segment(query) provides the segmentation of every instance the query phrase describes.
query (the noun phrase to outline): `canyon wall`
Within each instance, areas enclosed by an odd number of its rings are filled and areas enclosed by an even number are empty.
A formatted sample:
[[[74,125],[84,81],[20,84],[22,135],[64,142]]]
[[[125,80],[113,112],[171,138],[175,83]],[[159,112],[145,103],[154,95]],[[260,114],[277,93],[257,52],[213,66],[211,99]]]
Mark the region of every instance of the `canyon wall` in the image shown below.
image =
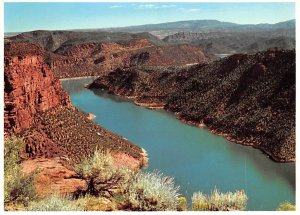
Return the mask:
[[[188,45],[156,46],[145,39],[138,40],[133,40],[126,44],[114,43],[88,43],[75,45],[66,49],[63,47],[54,53],[49,53],[47,57],[47,62],[57,78],[62,78],[88,76],[98,76],[109,72],[117,68],[127,68],[133,66],[138,66],[142,65],[147,66],[155,66],[182,65],[208,62],[209,59],[201,50]]]
[[[197,65],[187,69],[176,69],[162,68],[149,70],[141,68],[118,69],[104,76],[97,79],[90,85],[91,89],[104,89],[116,94],[133,98],[137,104],[157,108],[164,108],[175,113],[178,118],[195,125],[205,125],[213,132],[221,135],[234,142],[259,148],[278,161],[295,161],[295,51],[281,51],[275,49],[264,52],[260,52],[253,55],[239,54],[205,65]]]
[[[44,58],[43,51],[38,45],[22,43],[10,43],[5,45],[4,70],[4,77],[5,85],[4,89],[5,105],[4,116],[5,133],[13,132],[18,133],[32,126],[35,115],[46,111],[54,107],[61,106],[70,106],[69,96],[63,91],[58,79],[54,78],[53,73],[50,71],[49,66],[44,63]]]
[[[96,148],[104,150],[110,150],[115,157],[120,166],[124,160],[120,160],[120,154],[133,162],[123,164],[136,169],[146,165],[146,159],[143,150],[137,146],[119,136],[104,129],[88,119],[88,114],[79,111],[71,105],[69,97],[62,87],[58,79],[54,77],[53,73],[45,62],[45,50],[35,44],[27,43],[11,43],[5,43],[5,66],[4,70],[5,88],[5,116],[4,120],[5,134],[8,135],[15,133],[24,137],[26,143],[24,151],[29,158],[44,157],[50,158],[64,156],[76,163],[80,162],[84,157],[89,156],[94,152]]]
[[[84,32],[62,31],[34,31],[20,34],[13,37],[7,38],[7,41],[20,42],[29,42],[37,45],[43,48],[46,63],[54,73],[55,77],[60,78],[69,78],[87,76],[99,76],[107,73],[117,68],[127,68],[133,66],[158,66],[181,65],[201,63],[205,63],[216,57],[207,55],[198,48],[186,44],[174,45],[165,44],[163,41],[148,33],[140,33],[134,34],[118,32],[119,33],[103,32]]]

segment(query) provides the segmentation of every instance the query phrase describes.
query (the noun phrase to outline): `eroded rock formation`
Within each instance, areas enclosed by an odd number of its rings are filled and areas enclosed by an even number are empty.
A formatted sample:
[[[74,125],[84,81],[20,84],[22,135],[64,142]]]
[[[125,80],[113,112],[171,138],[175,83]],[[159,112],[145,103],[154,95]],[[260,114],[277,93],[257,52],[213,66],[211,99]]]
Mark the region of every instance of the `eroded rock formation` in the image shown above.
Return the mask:
[[[43,50],[36,45],[23,43],[9,43],[5,45],[5,56],[4,60],[5,64],[4,73],[5,87],[4,91],[5,103],[5,111],[4,109],[5,116],[4,120],[5,126],[5,132],[13,132],[18,133],[28,128],[32,125],[35,115],[48,110],[54,107],[61,106],[66,106],[70,105],[69,96],[63,91],[58,79],[54,78],[53,74],[44,62]]]

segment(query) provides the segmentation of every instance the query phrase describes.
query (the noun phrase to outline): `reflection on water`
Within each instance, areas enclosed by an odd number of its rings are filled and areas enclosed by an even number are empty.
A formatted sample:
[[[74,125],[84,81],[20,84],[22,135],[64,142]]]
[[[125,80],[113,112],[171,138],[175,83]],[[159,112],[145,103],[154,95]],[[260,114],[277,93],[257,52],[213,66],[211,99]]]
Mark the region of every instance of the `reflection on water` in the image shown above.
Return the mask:
[[[243,189],[246,191],[248,198],[248,210],[275,210],[279,203],[286,201],[295,202],[295,165],[291,163],[276,163],[267,158],[268,157],[258,150],[251,147],[247,147],[229,142],[224,138],[213,134],[204,129],[199,128],[187,125],[179,121],[171,114],[164,111],[156,111],[137,106],[133,104],[127,99],[112,95],[100,90],[93,91],[83,88],[84,84],[92,82],[91,78],[80,80],[63,81],[63,87],[71,96],[71,101],[73,105],[86,112],[95,114],[97,118],[93,120],[106,128],[123,136],[135,143],[146,149],[149,156],[149,165],[148,170],[158,169],[167,175],[174,177],[177,184],[180,185],[182,194],[189,198],[193,192],[201,191],[209,194],[215,186],[222,191],[232,191]]]

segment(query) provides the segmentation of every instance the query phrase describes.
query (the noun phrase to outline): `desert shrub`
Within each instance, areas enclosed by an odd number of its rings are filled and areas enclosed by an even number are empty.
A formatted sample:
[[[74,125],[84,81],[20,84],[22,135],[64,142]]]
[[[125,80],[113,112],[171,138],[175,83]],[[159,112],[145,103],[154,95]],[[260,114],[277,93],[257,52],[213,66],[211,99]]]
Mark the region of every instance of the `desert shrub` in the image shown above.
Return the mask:
[[[198,193],[194,193],[192,197],[192,210],[195,211],[208,211],[209,209],[209,202],[208,197],[204,194],[200,192]]]
[[[123,192],[123,185],[127,183],[128,180],[132,177],[133,173],[131,170],[125,167],[117,167],[113,165],[113,159],[110,153],[106,152],[106,153],[96,150],[93,156],[85,159],[74,167],[75,171],[82,177],[88,181],[89,186],[89,190],[91,194],[99,196],[111,197],[113,195],[117,193]]]
[[[20,147],[24,146],[24,142],[23,139],[15,136],[12,136],[6,140],[4,146],[4,171],[5,169],[4,178],[4,201],[7,203],[12,202],[24,204],[26,205],[28,201],[35,198],[36,194],[33,182],[36,174],[29,175],[25,175],[21,170],[20,165],[21,160],[20,153]]]
[[[281,203],[277,209],[275,210],[280,211],[295,211],[296,209],[295,205],[292,204],[286,201],[286,202]]]
[[[177,211],[186,211],[187,209],[187,201],[185,197],[177,197]]]
[[[111,167],[113,163],[113,159],[109,152],[104,153],[104,152],[97,150],[96,150],[92,156],[90,157],[85,158],[81,163],[75,165],[75,170],[81,177],[86,178],[92,178],[98,176],[101,172],[106,171]]]
[[[128,198],[128,202],[132,210],[147,211],[156,211],[177,210],[177,200],[179,187],[175,186],[173,178],[164,176],[160,173],[155,171],[148,173],[137,173],[132,179],[129,183],[126,194]]]
[[[220,211],[241,210],[245,210],[246,208],[247,201],[247,197],[244,191],[243,190],[234,192],[234,193],[230,192],[224,193],[219,192],[217,189],[214,189],[210,196],[202,193],[194,193],[192,197],[192,209],[196,211]]]
[[[84,209],[84,207],[82,205],[76,204],[76,201],[71,199],[70,197],[62,197],[56,194],[57,195],[53,195],[48,198],[37,201],[34,201],[30,202],[27,208],[28,211],[83,211]]]

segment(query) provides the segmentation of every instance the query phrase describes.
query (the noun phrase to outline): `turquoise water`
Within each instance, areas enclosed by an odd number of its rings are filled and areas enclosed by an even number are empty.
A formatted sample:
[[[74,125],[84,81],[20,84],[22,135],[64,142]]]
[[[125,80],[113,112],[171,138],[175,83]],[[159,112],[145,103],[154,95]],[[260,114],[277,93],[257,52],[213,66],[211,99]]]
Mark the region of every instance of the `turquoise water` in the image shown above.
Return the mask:
[[[212,134],[205,129],[187,125],[176,119],[173,115],[163,111],[156,111],[137,106],[127,100],[117,96],[111,95],[99,90],[93,91],[83,88],[84,83],[90,83],[92,79],[87,79],[62,81],[65,90],[70,94],[72,104],[83,111],[95,114],[97,116],[94,121],[104,127],[116,133],[125,137],[132,142],[146,149],[149,157],[149,166],[147,170],[159,170],[165,174],[174,177],[176,184],[180,185],[182,194],[190,199],[193,192],[200,191],[210,193],[215,186],[223,192],[244,189],[248,197],[248,210],[275,210],[280,202],[289,201],[295,204],[295,164],[287,163],[277,163],[272,161],[258,150],[253,148],[239,145],[229,142],[225,138]]]
[[[216,54],[217,57],[221,58],[221,59],[229,56],[233,54]]]

